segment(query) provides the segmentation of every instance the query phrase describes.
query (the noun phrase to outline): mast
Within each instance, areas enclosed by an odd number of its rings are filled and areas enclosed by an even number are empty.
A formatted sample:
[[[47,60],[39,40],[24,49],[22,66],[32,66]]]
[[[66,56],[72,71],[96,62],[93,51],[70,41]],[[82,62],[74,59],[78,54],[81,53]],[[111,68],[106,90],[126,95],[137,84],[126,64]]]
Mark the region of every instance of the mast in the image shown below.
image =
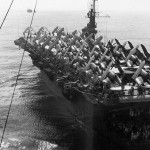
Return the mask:
[[[95,39],[95,35],[97,32],[96,27],[97,29],[97,24],[95,20],[96,16],[97,16],[98,12],[96,12],[96,1],[99,1],[97,0],[92,0],[93,2],[89,11],[87,14],[87,18],[89,18],[89,22],[85,28],[81,30],[84,32],[86,32],[86,36],[91,35],[89,34],[93,33],[93,39]]]

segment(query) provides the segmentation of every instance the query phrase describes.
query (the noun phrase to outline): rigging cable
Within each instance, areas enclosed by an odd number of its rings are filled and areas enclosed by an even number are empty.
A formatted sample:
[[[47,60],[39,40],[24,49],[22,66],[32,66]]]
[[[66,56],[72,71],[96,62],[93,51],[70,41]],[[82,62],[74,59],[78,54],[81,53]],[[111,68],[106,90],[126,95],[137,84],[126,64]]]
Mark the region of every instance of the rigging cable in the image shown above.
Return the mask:
[[[23,52],[20,64],[17,76],[14,88],[12,96],[9,107],[8,112],[5,123],[2,135],[1,139],[0,146],[1,147],[4,136],[5,131],[8,120],[8,119],[10,112],[11,107],[13,100],[16,88],[18,80],[20,73],[21,68],[24,56],[25,51],[27,44],[28,38],[29,40],[29,35],[30,31],[29,30],[27,37],[26,43],[25,44],[25,48]],[[30,28],[31,28],[34,16],[37,4],[37,0],[36,0],[33,13],[32,18],[30,24]],[[11,1],[13,2],[15,0]]]
[[[14,1],[15,0],[12,0],[11,5],[10,3],[9,9],[8,9],[6,14],[1,24],[0,29],[1,29],[3,25],[8,14],[12,5]]]
[[[106,41],[104,42],[108,42],[108,29],[107,18],[106,19],[106,40],[105,38]]]

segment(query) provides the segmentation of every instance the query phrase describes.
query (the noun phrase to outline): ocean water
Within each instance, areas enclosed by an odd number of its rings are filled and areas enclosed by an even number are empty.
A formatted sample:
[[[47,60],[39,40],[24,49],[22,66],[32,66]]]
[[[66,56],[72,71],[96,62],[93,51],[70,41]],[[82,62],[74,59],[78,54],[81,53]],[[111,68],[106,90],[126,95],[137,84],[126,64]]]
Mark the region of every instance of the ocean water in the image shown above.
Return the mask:
[[[56,93],[47,91],[45,84],[42,79],[39,69],[33,66],[30,58],[26,51],[24,58],[18,82],[6,129],[3,142],[0,150],[7,150],[5,149],[14,150],[16,149],[21,150],[53,150],[84,149],[82,150],[93,149],[88,145],[92,145],[93,139],[88,140],[87,136],[80,128],[74,120],[76,113],[69,102],[65,101],[63,97],[55,97]],[[23,51],[14,45],[14,41],[21,36],[26,27],[30,25],[32,14],[25,12],[15,11],[11,11],[8,16],[0,32],[0,138],[2,133],[14,87],[17,74],[19,67],[22,54]],[[116,12],[109,12],[110,18],[99,18],[97,19],[99,35],[104,35],[106,41],[115,37],[122,43],[127,40],[129,40],[135,45],[143,43],[150,52],[150,15],[146,13],[134,12],[128,12],[124,13]],[[32,27],[37,31],[42,26],[47,27],[50,31],[57,26],[60,26],[65,28],[68,33],[76,29],[81,31],[82,28],[87,25],[88,19],[85,17],[86,13],[82,12],[36,12]],[[0,11],[0,23],[2,22],[5,12]]]

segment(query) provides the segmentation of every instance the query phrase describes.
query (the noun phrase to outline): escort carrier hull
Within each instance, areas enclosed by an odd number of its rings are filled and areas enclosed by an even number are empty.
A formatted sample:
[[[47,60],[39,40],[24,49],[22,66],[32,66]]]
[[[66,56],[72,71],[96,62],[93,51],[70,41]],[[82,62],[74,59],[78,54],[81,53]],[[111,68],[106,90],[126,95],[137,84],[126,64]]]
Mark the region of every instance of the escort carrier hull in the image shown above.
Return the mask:
[[[106,43],[103,42],[103,37],[101,36],[95,39],[97,33],[95,19],[96,15],[95,8],[95,0],[93,0],[93,4],[91,9],[88,14],[90,21],[82,31],[82,33],[76,30],[71,33],[67,33],[64,28],[56,27],[51,33],[47,28],[41,27],[36,33],[32,28],[28,28],[23,32],[23,36],[14,41],[16,45],[29,52],[34,65],[40,69],[43,78],[48,87],[52,85],[56,93],[61,94],[67,99],[77,106],[75,107],[80,110],[79,114],[85,115],[84,119],[77,119],[77,122],[86,123],[91,119],[85,119],[87,114],[92,118],[90,125],[93,129],[104,135],[116,137],[126,141],[125,143],[136,141],[145,141],[149,140],[150,134],[150,91],[150,55],[146,47],[142,44],[135,46],[129,41],[125,41],[124,43],[120,43],[119,40],[115,39],[110,40]]]

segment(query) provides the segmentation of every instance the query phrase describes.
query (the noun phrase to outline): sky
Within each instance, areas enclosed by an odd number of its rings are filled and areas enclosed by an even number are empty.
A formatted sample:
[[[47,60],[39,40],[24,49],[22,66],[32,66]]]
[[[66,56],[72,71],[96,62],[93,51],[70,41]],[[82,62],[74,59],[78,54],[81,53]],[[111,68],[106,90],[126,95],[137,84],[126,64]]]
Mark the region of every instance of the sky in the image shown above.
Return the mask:
[[[37,6],[37,10],[41,11],[45,10],[46,11],[51,11],[49,10],[56,11],[87,11],[89,8],[90,2],[93,0],[38,0]],[[138,11],[149,12],[150,10],[149,5],[150,7],[150,0],[98,0],[98,10],[101,11],[109,10],[122,11]],[[13,10],[26,10],[29,8],[33,9],[36,0],[14,0],[12,7]],[[7,10],[12,0],[0,0],[0,10]]]

